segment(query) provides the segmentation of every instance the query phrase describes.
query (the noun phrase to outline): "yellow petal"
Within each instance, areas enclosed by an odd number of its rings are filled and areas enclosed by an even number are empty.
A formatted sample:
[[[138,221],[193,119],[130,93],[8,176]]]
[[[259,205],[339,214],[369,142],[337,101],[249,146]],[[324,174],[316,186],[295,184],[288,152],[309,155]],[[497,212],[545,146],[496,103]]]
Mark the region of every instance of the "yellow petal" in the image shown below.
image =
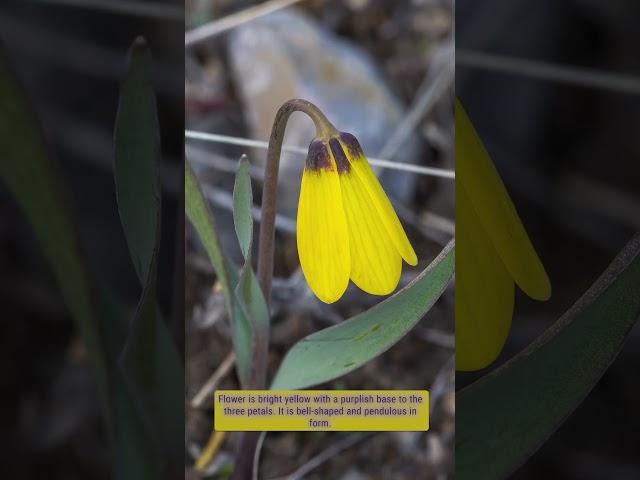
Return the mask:
[[[358,287],[371,294],[384,295],[391,293],[398,286],[402,264],[402,259],[386,230],[379,212],[374,205],[372,197],[360,177],[351,171],[339,174],[342,196],[343,206],[345,210],[349,240],[349,244],[351,259],[351,278]]]
[[[455,110],[455,131],[456,171],[457,185],[463,185],[480,222],[485,229],[503,263],[521,289],[529,296],[538,300],[545,300],[550,297],[551,287],[546,271],[532,245],[506,189],[485,149],[460,103],[456,99]]]
[[[338,175],[334,165],[332,169],[321,169],[313,170],[306,168],[303,173],[297,217],[297,246],[302,270],[309,286],[316,296],[325,303],[333,303],[341,297],[348,286],[350,266],[349,242]]]
[[[481,369],[493,362],[501,351],[509,333],[514,305],[514,281],[498,255],[492,242],[481,223],[463,186],[457,184],[456,191],[456,281],[455,302],[456,370],[469,371]]]
[[[342,133],[340,141],[350,163],[351,169],[360,179],[364,184],[387,231],[395,246],[402,257],[409,265],[417,265],[417,258],[414,249],[412,247],[392,205],[354,137],[351,135]]]

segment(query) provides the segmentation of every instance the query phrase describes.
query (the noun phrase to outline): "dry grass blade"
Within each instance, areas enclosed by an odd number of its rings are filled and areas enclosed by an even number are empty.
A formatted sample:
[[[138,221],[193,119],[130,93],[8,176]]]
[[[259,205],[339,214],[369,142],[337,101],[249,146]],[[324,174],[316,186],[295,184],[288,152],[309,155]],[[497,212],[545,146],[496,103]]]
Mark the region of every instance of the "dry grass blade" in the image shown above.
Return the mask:
[[[219,34],[260,17],[300,2],[300,0],[270,0],[260,4],[235,13],[231,14],[220,19],[203,25],[185,33],[185,47],[190,47],[202,42]]]
[[[202,453],[196,462],[195,467],[198,472],[203,472],[215,457],[221,446],[223,442],[226,437],[226,432],[213,431]]]
[[[389,138],[380,152],[380,156],[386,158],[393,159],[399,151],[402,146],[417,127],[419,123],[452,85],[454,80],[454,62],[450,60],[434,79],[427,76],[420,88],[411,108]]]
[[[213,204],[219,207],[232,212],[233,210],[233,198],[231,194],[223,190],[207,186],[203,186],[202,190],[209,201]],[[293,235],[296,231],[296,224],[295,220],[280,214],[276,214],[275,224],[277,229]],[[261,220],[261,212],[259,208],[254,206],[252,209],[252,216],[255,221],[260,222]]]
[[[288,476],[279,477],[271,480],[299,480],[318,467],[343,451],[372,436],[378,432],[362,432],[349,435],[334,443],[329,447],[317,455],[312,458]]]
[[[607,90],[636,95],[640,94],[640,78],[632,76],[599,71],[585,68],[551,64],[543,62],[485,53],[476,51],[456,49],[456,66],[475,68],[523,76],[529,78],[551,81],[571,85]]]
[[[106,0],[40,0],[42,3],[55,5],[88,9],[117,14],[175,21],[184,21],[184,8],[158,3],[123,0],[118,1]]]
[[[193,398],[190,404],[192,408],[200,408],[206,399],[216,388],[218,384],[229,372],[235,363],[235,355],[233,351],[225,357],[223,361],[207,381]]]
[[[431,167],[427,167],[376,158],[368,158],[369,163],[374,166],[396,170],[410,172],[418,174],[450,179],[455,179],[455,172],[451,170]],[[190,130],[185,130],[185,138],[190,139],[208,141],[218,143],[248,147],[266,149],[268,148],[268,142],[244,138],[201,132]],[[306,156],[308,152],[306,148],[287,145],[282,145],[282,151]],[[194,158],[193,161],[205,164],[209,163],[204,158]]]

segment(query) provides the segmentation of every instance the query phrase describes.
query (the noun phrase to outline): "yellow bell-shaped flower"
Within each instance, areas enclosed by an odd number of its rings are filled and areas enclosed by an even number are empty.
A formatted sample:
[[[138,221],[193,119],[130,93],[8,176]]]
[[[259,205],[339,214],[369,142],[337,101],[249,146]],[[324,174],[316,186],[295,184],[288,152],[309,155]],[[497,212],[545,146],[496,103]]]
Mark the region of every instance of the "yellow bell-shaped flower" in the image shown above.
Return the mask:
[[[319,299],[326,303],[334,303],[344,294],[350,278],[359,288],[370,294],[381,295],[389,294],[397,287],[400,277],[403,259],[410,265],[417,265],[417,257],[393,208],[354,136],[347,133],[333,132],[327,136],[314,139],[311,143],[302,179],[297,218],[297,240],[298,252],[303,273],[311,289]]]

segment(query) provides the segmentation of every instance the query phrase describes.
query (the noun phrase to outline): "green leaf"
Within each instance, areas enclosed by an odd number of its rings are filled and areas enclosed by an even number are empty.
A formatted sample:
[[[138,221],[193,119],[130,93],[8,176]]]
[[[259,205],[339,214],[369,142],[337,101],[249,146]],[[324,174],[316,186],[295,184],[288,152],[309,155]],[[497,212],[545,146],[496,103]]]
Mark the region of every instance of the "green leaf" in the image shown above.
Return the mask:
[[[142,293],[121,358],[123,373],[130,389],[141,408],[139,413],[144,416],[167,465],[178,465],[183,454],[183,431],[184,413],[182,396],[184,380],[182,363],[157,306],[157,264],[160,235],[160,193],[158,168],[160,149],[155,96],[151,79],[151,60],[145,40],[138,37],[130,50],[128,71],[122,87],[114,137],[116,145],[116,184],[121,221],[128,241],[131,256],[142,285]]]
[[[185,211],[187,216],[197,232],[217,276],[227,302],[227,310],[231,313],[233,290],[230,281],[230,275],[228,271],[229,264],[226,260],[219,241],[214,219],[199,183],[189,163],[185,161]]]
[[[135,268],[142,284],[147,284],[153,258],[157,254],[160,223],[160,193],[158,169],[160,154],[160,139],[155,96],[151,76],[151,57],[145,40],[139,37],[133,44],[129,53],[128,71],[121,87],[120,98],[114,133],[116,187],[119,212]]]
[[[619,353],[626,337],[640,315],[640,237],[635,237],[621,252],[608,268],[586,293],[551,327],[527,348],[501,367],[460,392],[456,396],[456,478],[466,480],[505,478],[531,456],[585,398]]]
[[[253,346],[253,331],[251,324],[250,315],[247,308],[237,296],[233,301],[232,328],[232,338],[236,360],[236,369],[240,383],[243,388],[248,388],[250,383],[251,371],[251,363]]]
[[[70,212],[65,185],[59,171],[47,152],[40,127],[22,89],[13,73],[0,44],[0,177],[14,196],[31,224],[37,239],[49,263],[65,301],[79,329],[95,370],[98,384],[106,409],[107,419],[111,416],[111,406],[108,382],[108,361],[106,357],[101,332],[100,312],[95,303],[94,289],[77,234],[76,227]]]
[[[248,259],[241,271],[236,289],[234,325],[233,331],[236,360],[242,358],[238,365],[238,370],[241,382],[245,389],[250,385],[252,356],[257,354],[256,349],[265,347],[257,339],[258,335],[268,336],[270,324],[268,306],[256,276]]]
[[[268,307],[261,288],[255,274],[251,268],[251,265],[247,263],[241,271],[238,283],[235,292],[237,297],[245,308],[251,324],[254,328],[263,330],[269,328],[269,318]]]
[[[223,253],[218,237],[214,219],[212,215],[199,183],[190,165],[185,161],[185,209],[187,216],[196,230],[220,282],[231,319],[233,344],[236,357],[236,369],[242,385],[248,385],[250,375],[252,348],[252,332],[250,315],[246,306],[238,300],[235,291],[236,286],[239,282],[237,270]]]
[[[233,193],[233,213],[235,229],[242,253],[245,259],[250,259],[253,233],[253,219],[252,215],[253,199],[249,169],[249,163],[245,154],[240,159],[238,171],[236,175]]]
[[[397,293],[369,310],[342,323],[307,336],[292,347],[285,357],[271,387],[273,389],[302,389],[335,379],[357,368],[386,351],[403,337],[425,314],[442,294],[453,274],[454,268],[454,245],[452,240],[442,251],[435,260],[408,285]]]
[[[114,389],[114,400],[117,422],[114,428],[115,432],[114,451],[114,479],[125,479],[154,480],[160,478],[160,472],[162,468],[162,458],[156,436],[152,430],[149,414],[135,397],[123,370],[118,362],[112,370]],[[122,321],[126,316],[123,307],[114,296],[110,288],[104,284],[99,288],[102,313],[110,328],[105,329],[105,340],[109,358],[115,359],[120,356],[122,348],[127,336],[127,325]]]
[[[256,276],[251,267],[251,252],[253,236],[253,220],[252,216],[253,198],[248,159],[244,154],[240,160],[233,191],[233,214],[236,233],[245,262],[240,274],[235,290],[235,311],[233,332],[236,358],[242,358],[238,364],[239,377],[244,388],[248,388],[250,383],[252,358],[259,346],[255,336],[261,333],[267,335],[269,328],[269,316],[268,307]]]

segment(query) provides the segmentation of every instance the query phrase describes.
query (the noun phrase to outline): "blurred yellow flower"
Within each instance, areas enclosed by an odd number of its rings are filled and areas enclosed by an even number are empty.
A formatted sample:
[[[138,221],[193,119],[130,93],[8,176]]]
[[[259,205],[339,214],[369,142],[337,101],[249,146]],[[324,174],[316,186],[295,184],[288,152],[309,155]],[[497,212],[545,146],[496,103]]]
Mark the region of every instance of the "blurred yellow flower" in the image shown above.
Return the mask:
[[[326,303],[334,303],[344,294],[350,278],[360,289],[371,294],[384,295],[391,293],[398,285],[403,259],[410,265],[417,265],[417,257],[391,204],[372,170],[358,142],[353,135],[335,131],[311,141],[303,175],[297,217],[297,244],[301,267],[310,288],[319,299]]]
[[[523,226],[515,208],[491,160],[461,104],[456,100],[455,111],[456,196],[456,272],[455,305],[456,369],[466,371],[481,369],[493,362],[500,353],[508,335],[512,319],[514,303],[514,284],[518,285],[529,297],[538,300],[547,300],[551,293],[549,278]]]

